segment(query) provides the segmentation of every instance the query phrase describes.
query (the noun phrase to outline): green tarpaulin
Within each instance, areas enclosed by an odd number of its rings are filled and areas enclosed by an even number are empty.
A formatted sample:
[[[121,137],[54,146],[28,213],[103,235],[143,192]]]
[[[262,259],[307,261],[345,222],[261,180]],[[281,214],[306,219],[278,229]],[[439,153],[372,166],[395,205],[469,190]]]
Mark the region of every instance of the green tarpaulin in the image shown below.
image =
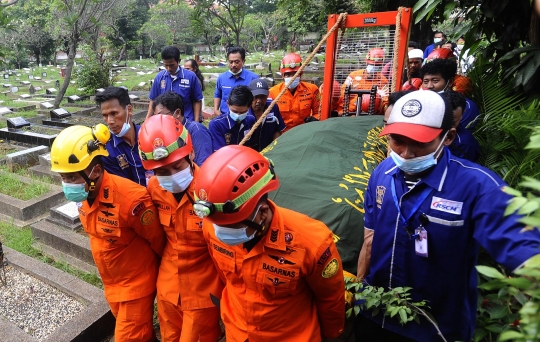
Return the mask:
[[[279,189],[269,195],[279,205],[305,214],[326,224],[332,231],[345,268],[349,272],[356,273],[358,255],[363,241],[363,196],[369,176],[374,169],[386,156],[386,144],[384,138],[378,138],[382,125],[382,116],[367,116],[363,117],[354,117],[334,118],[318,122],[313,122],[296,127],[281,136],[262,152],[267,157],[273,160],[280,183]]]

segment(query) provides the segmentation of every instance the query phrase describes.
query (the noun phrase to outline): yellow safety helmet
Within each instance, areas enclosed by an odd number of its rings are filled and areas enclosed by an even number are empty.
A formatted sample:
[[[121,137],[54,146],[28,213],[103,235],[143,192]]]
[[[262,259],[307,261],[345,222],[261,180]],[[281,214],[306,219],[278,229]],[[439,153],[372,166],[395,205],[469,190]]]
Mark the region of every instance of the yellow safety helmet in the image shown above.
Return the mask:
[[[105,145],[110,138],[110,130],[103,124],[99,124],[91,128],[86,126],[77,125],[69,127],[60,132],[52,144],[50,156],[51,160],[51,171],[62,173],[69,173],[81,171],[87,168],[95,156],[108,156],[109,154],[105,147]]]

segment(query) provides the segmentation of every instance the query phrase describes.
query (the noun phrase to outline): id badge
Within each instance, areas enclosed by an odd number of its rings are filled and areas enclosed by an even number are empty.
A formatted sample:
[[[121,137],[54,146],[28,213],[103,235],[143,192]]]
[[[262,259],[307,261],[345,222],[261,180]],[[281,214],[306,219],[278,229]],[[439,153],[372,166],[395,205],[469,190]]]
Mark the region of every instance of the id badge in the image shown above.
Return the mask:
[[[415,249],[416,255],[423,257],[428,257],[428,234],[426,230],[422,227],[420,227],[415,230],[415,235],[416,233],[417,237],[415,240]]]

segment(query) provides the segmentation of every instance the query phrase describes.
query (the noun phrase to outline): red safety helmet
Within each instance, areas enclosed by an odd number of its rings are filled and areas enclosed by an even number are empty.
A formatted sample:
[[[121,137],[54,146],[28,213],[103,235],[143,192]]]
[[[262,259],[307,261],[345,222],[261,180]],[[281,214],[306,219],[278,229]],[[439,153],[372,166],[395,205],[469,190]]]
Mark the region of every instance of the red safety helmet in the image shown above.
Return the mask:
[[[139,153],[144,168],[150,170],[165,166],[189,155],[193,150],[191,137],[186,128],[177,119],[170,115],[166,115],[156,114],[147,119],[141,127],[138,136]]]
[[[412,78],[404,83],[402,87],[401,91],[415,90],[419,90],[423,82],[422,79],[418,78]]]
[[[384,49],[380,48],[373,48],[367,53],[366,58],[366,63],[369,65],[381,65],[384,63],[385,53]]]
[[[241,222],[250,216],[262,196],[267,193],[278,188],[279,182],[274,172],[272,163],[258,152],[248,147],[237,145],[230,145],[222,148],[211,155],[201,167],[199,175],[195,185],[194,197],[195,199],[194,210],[199,217],[205,217],[214,224],[227,225]]]
[[[298,70],[302,64],[302,61],[301,56],[295,53],[290,53],[283,57],[283,58],[280,65],[280,73],[283,74],[289,72],[294,72]]]
[[[453,57],[455,57],[454,56],[451,50],[444,48],[439,48],[434,50],[427,56],[426,63],[431,61],[431,60],[439,58],[446,59]]]

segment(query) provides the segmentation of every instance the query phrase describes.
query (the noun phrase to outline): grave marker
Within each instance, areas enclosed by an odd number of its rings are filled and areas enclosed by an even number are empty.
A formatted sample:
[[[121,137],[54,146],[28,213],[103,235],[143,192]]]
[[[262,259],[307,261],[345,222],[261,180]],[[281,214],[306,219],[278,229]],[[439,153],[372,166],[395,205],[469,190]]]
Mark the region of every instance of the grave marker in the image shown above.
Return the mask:
[[[20,97],[22,99],[27,99],[31,98],[31,95],[29,94],[21,94]]]
[[[42,77],[47,77],[47,73],[46,72],[42,72]]]
[[[46,94],[53,94],[57,92],[58,91],[54,88],[47,88],[46,90]]]
[[[13,112],[7,107],[0,107],[0,115],[9,114]]]
[[[55,107],[49,102],[42,102],[44,103],[40,103],[40,108],[43,109],[49,109]]]
[[[4,79],[9,79],[9,74],[5,74],[3,75]]]
[[[129,96],[131,100],[136,101],[140,100],[140,97],[136,95],[132,94],[129,95]]]
[[[72,96],[68,96],[68,103],[74,103],[81,100],[81,97],[77,95],[70,95]]]
[[[7,121],[7,125],[8,129],[19,129],[32,125],[28,121],[21,117],[15,117],[13,118],[8,118]]]
[[[55,82],[55,86],[59,88],[60,86],[60,84],[59,80],[56,80]]]
[[[70,113],[66,110],[63,108],[57,108],[59,109],[54,109],[50,111],[51,120],[52,119],[63,119],[69,117],[71,117],[71,113]]]
[[[35,88],[36,93],[37,91],[41,91],[43,88],[41,86],[38,86],[36,87]]]
[[[38,76],[37,76],[33,79],[38,80],[42,80],[42,78]]]
[[[18,92],[19,88],[16,86],[12,87],[11,88],[11,92],[14,93]]]
[[[33,95],[34,93],[35,95],[36,90],[34,86],[32,85],[30,85],[29,89],[29,93]]]
[[[140,82],[138,85],[138,87],[141,87],[145,86],[146,82]]]

